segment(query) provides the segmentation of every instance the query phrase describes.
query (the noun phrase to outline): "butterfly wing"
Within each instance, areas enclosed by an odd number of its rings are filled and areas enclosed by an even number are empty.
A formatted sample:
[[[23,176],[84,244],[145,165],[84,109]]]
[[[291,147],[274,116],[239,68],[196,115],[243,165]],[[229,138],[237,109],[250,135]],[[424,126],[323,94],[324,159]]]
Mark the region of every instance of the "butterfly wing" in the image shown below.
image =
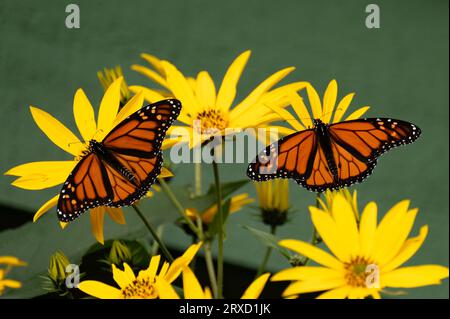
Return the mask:
[[[106,167],[100,158],[95,153],[90,153],[82,158],[76,166],[63,185],[59,198],[57,206],[57,215],[60,221],[67,222],[72,221],[88,209],[103,205],[106,205],[112,201],[112,196],[113,192],[108,177]]]
[[[413,124],[405,121],[385,118],[368,118],[337,123],[329,126],[329,130],[334,161],[337,167],[339,181],[336,184],[337,187],[349,186],[355,183],[361,182],[371,174],[376,165],[378,157],[390,149],[402,145],[414,142],[421,135],[421,130]]]
[[[107,165],[106,166],[107,175],[112,187],[112,201],[107,204],[109,206],[118,207],[131,205],[145,195],[160,173],[163,162],[163,156],[161,151],[159,151],[156,157],[150,158],[143,158],[127,155],[125,154],[113,153],[116,158],[120,161],[121,165],[129,171],[133,173],[134,179],[132,182],[111,166]]]
[[[103,146],[109,150],[120,154],[143,158],[151,158],[159,156],[159,151],[167,130],[180,113],[181,105],[180,101],[173,99],[167,99],[144,107],[131,115],[119,124],[106,136],[102,142]]]
[[[247,170],[247,174],[250,179],[257,181],[263,181],[276,178],[292,178],[299,181],[304,179],[311,170],[314,162],[314,158],[318,145],[316,136],[314,130],[310,129],[298,132],[287,136],[270,145],[262,152],[258,156],[249,166]]]

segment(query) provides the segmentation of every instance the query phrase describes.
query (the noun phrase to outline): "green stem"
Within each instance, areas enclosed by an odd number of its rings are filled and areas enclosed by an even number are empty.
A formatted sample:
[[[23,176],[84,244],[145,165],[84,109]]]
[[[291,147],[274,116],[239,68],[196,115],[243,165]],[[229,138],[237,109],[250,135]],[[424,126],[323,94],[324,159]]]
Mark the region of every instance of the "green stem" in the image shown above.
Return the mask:
[[[176,208],[178,212],[184,219],[189,227],[197,236],[199,240],[203,240],[203,235],[195,225],[190,218],[186,216],[185,211],[185,210],[181,204],[178,200],[173,192],[169,186],[164,180],[165,179],[159,179],[160,185],[162,189],[167,196],[171,201]]]
[[[217,270],[217,281],[218,291],[217,295],[219,299],[223,299],[223,252],[224,230],[223,216],[222,203],[222,193],[219,174],[218,164],[213,160],[213,167],[217,198],[218,213],[219,221],[220,221],[218,229],[218,247]]]
[[[218,291],[217,280],[215,271],[214,266],[210,242],[205,242],[204,246],[205,256],[205,261],[207,269],[211,287],[214,298],[218,298]]]
[[[202,191],[202,181],[201,162],[195,163],[194,164],[195,182],[194,195],[196,196],[200,196]]]
[[[261,275],[262,275],[265,270],[267,264],[271,254],[272,250],[273,250],[272,247],[267,247],[267,249],[263,260],[259,268],[258,269],[256,277],[257,278]],[[274,235],[275,235],[276,230],[276,226],[271,226],[271,234]]]
[[[140,210],[136,205],[132,205],[132,206],[147,228],[156,242],[157,242],[161,250],[168,261],[173,262],[174,259],[163,242],[161,240],[156,232],[148,221]]]

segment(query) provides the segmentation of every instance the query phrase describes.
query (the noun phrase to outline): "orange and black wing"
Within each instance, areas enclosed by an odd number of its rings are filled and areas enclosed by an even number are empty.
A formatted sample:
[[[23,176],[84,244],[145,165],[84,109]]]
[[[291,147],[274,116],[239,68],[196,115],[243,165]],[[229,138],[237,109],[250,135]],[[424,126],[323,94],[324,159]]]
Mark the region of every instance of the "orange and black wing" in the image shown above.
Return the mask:
[[[349,186],[355,183],[361,182],[371,174],[377,162],[377,158],[382,154],[392,148],[402,145],[414,142],[421,134],[421,130],[415,125],[405,121],[386,118],[370,118],[366,119],[354,120],[329,125],[329,130],[334,161],[336,163],[338,179],[336,186],[339,187]]]
[[[143,158],[152,158],[158,156],[162,142],[165,136],[167,130],[180,113],[181,107],[180,101],[173,99],[167,99],[144,107],[131,115],[115,127],[104,139],[102,143],[109,151],[113,151],[121,154]]]
[[[160,150],[156,156],[151,158],[142,158],[134,156],[116,153],[113,154],[127,171],[132,173],[133,178],[131,179],[127,178],[121,173],[109,165],[105,165],[109,182],[110,182],[112,190],[112,200],[106,205],[116,207],[133,205],[131,204],[143,197],[147,192],[157,177],[160,173],[163,162],[162,152]]]
[[[67,179],[62,188],[57,205],[57,214],[60,221],[67,222],[74,220],[81,214],[88,209],[109,204],[112,200],[113,191],[109,180],[107,170],[101,159],[96,154],[90,153],[81,159]]]
[[[298,181],[304,180],[313,167],[315,155],[318,147],[317,139],[314,130],[309,129],[303,131],[297,132],[287,136],[270,145],[256,157],[256,158],[249,166],[247,170],[247,174],[250,179],[257,181],[263,181],[276,178],[292,178]]]

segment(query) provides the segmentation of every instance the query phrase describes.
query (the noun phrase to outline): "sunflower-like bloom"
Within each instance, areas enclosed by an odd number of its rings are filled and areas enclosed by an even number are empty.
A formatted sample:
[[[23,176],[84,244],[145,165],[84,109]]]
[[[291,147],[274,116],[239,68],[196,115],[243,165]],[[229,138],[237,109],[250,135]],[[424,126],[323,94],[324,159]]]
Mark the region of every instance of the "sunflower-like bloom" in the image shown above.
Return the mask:
[[[16,289],[21,287],[22,286],[20,282],[16,280],[8,279],[6,277],[13,267],[24,266],[28,265],[23,261],[13,256],[0,256],[0,295],[2,295],[6,288],[14,288]]]
[[[284,224],[287,220],[287,215],[289,208],[289,181],[286,179],[277,179],[261,182],[254,182],[258,197],[258,205],[262,215],[262,219],[264,223],[273,226],[278,226]]]
[[[186,215],[194,221],[195,221],[198,215],[201,218],[202,222],[207,225],[211,223],[217,213],[217,204],[213,205],[201,213],[198,213],[197,209],[193,208],[186,209]],[[243,208],[246,205],[254,202],[254,199],[249,197],[248,193],[244,193],[233,196],[231,199],[230,204],[229,213],[232,214],[237,212]]]
[[[37,125],[54,144],[68,153],[72,156],[73,160],[33,162],[20,165],[8,170],[5,174],[19,177],[12,182],[13,186],[29,190],[39,190],[53,187],[63,184],[88,147],[89,141],[93,139],[100,141],[118,124],[127,117],[143,106],[143,97],[140,92],[135,95],[119,110],[121,94],[122,77],[118,77],[107,89],[101,101],[96,122],[94,115],[94,110],[89,100],[81,88],[76,91],[73,103],[74,118],[82,139],[82,141],[70,130],[50,114],[34,106],[29,106],[32,116]],[[125,224],[125,219],[121,208],[115,208],[102,206],[90,210],[90,215],[93,233],[98,242],[103,243],[103,221],[106,212],[116,223]],[[34,222],[57,204],[59,198],[58,194],[43,204],[34,215]],[[163,178],[173,175],[164,168],[159,177]],[[63,228],[66,224],[61,223]]]
[[[410,209],[408,200],[401,201],[390,209],[377,226],[377,206],[373,201],[365,207],[358,223],[351,204],[342,194],[337,194],[333,200],[330,212],[310,206],[310,211],[313,223],[324,242],[330,250],[331,254],[304,241],[288,239],[280,241],[280,245],[296,252],[317,262],[320,266],[301,266],[283,270],[273,276],[272,281],[293,281],[283,293],[284,297],[296,296],[303,293],[318,292],[323,292],[318,298],[331,299],[352,298],[364,298],[368,296],[375,298],[380,298],[380,293],[386,287],[399,288],[410,288],[436,284],[440,284],[441,280],[449,276],[449,268],[438,265],[427,265],[400,267],[416,253],[423,243],[428,233],[428,226],[422,226],[417,237],[408,238],[414,224],[418,209]]]
[[[184,299],[213,299],[211,291],[208,287],[202,288],[202,287],[194,273],[190,268],[186,267],[183,271],[183,287]],[[262,292],[270,276],[268,272],[258,277],[250,284],[241,297],[241,299],[258,299]],[[165,281],[162,281],[157,284],[160,288],[161,292],[158,296],[162,299],[179,299],[180,297],[172,286]]]
[[[333,79],[328,85],[325,92],[322,100],[314,87],[309,83],[306,84],[306,92],[311,110],[311,114],[302,97],[295,92],[291,92],[287,98],[289,102],[298,118],[298,121],[288,110],[275,106],[270,106],[279,116],[289,124],[292,128],[277,127],[280,133],[285,134],[290,134],[313,127],[312,119],[319,119],[326,123],[333,123],[340,122],[350,105],[355,93],[350,93],[344,96],[339,102],[337,101],[338,89],[337,81]],[[346,117],[344,121],[360,118],[369,108],[369,106],[363,106]]]
[[[285,85],[272,90],[272,88],[293,71],[293,66],[283,69],[273,74],[261,83],[243,100],[233,107],[237,91],[238,82],[250,56],[251,51],[246,51],[235,59],[229,67],[218,90],[208,71],[200,71],[195,79],[186,77],[172,64],[149,55],[142,56],[152,65],[155,70],[136,65],[131,67],[159,84],[173,96],[182,101],[183,107],[178,119],[185,126],[172,126],[168,132],[168,137],[172,134],[193,147],[207,140],[213,135],[219,135],[232,134],[247,128],[265,128],[270,127],[270,123],[282,119],[277,113],[273,112],[272,107],[276,107],[282,109],[289,104],[287,98],[288,92],[295,92],[302,89],[306,86],[306,82],[297,82]],[[144,98],[151,102],[164,98],[166,93],[139,86],[130,86],[130,90],[136,92],[143,92]]]
[[[123,263],[124,270],[118,269],[114,264],[112,265],[113,279],[120,288],[114,287],[97,281],[89,280],[83,281],[79,283],[78,288],[85,293],[100,299],[154,299],[167,294],[165,288],[176,279],[181,273],[183,269],[187,267],[194,257],[201,246],[201,243],[190,246],[183,255],[173,261],[171,264],[164,262],[158,273],[160,261],[160,254],[151,258],[149,267],[145,270],[140,271],[137,277],[127,263]],[[165,282],[161,286],[159,282]]]

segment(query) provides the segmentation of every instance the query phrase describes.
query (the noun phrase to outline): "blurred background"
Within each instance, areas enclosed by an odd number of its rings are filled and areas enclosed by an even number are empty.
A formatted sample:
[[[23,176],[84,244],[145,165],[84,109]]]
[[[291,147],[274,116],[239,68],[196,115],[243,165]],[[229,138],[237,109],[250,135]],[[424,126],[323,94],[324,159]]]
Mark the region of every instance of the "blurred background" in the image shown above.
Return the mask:
[[[252,49],[252,56],[239,84],[238,101],[268,75],[286,66],[296,66],[296,71],[288,77],[288,81],[308,80],[322,93],[331,79],[337,79],[341,98],[349,92],[357,92],[350,108],[371,105],[368,116],[397,118],[413,122],[423,130],[423,136],[414,144],[394,150],[383,156],[373,175],[363,184],[356,186],[361,207],[371,200],[377,202],[380,216],[401,199],[411,199],[412,206],[420,208],[414,235],[421,225],[429,224],[430,232],[425,243],[409,264],[440,264],[448,266],[449,253],[448,142],[449,125],[448,74],[448,1],[375,1],[381,12],[381,29],[367,29],[365,23],[367,1],[228,0],[154,1],[24,1],[0,0],[0,171],[4,172],[16,165],[32,161],[69,159],[68,155],[49,142],[32,120],[29,104],[46,110],[75,131],[72,109],[73,96],[77,88],[82,87],[96,108],[103,93],[95,73],[105,67],[122,66],[128,84],[154,85],[147,79],[129,69],[132,64],[143,63],[138,54],[146,52],[171,61],[187,75],[194,75],[204,68],[211,73],[217,84],[233,59],[244,50]],[[29,262],[29,267],[14,270],[14,278],[24,281],[24,289],[10,291],[8,297],[25,297],[39,295],[39,277],[46,269],[50,255],[60,248],[74,262],[95,240],[90,233],[89,217],[85,215],[63,232],[58,226],[55,213],[49,213],[33,225],[30,221],[35,211],[47,200],[58,192],[58,188],[40,191],[26,191],[11,186],[12,177],[3,176],[0,181],[0,255],[12,254]],[[268,231],[258,218],[256,209],[245,208],[230,217],[225,248],[226,261],[230,264],[226,270],[226,289],[233,285],[246,285],[253,278],[249,268],[256,268],[261,262],[265,249],[261,243],[239,225],[247,225]],[[311,228],[307,207],[314,204],[315,195],[292,183],[290,188],[291,202],[294,212],[290,223],[279,228],[279,238],[309,239]],[[118,226],[106,219],[105,239],[138,237],[143,230],[135,215],[126,214],[127,226]],[[408,298],[449,298],[448,279],[442,285],[408,290]],[[191,240],[180,228],[167,224],[164,239],[172,249],[184,250]],[[222,178],[226,181],[245,179],[246,164],[224,164],[221,169]],[[71,2],[80,6],[81,24],[80,29],[67,29],[65,8]],[[175,170],[174,185],[185,185],[193,182],[193,165],[178,165]],[[287,263],[279,254],[273,253],[268,267],[272,271],[287,267]],[[204,164],[205,185],[212,181],[212,169]],[[161,211],[164,199],[152,201],[151,211]],[[255,196],[254,186],[249,184],[241,190]],[[150,211],[148,215],[156,224],[159,215]],[[244,283],[239,279],[242,274],[250,274]]]

